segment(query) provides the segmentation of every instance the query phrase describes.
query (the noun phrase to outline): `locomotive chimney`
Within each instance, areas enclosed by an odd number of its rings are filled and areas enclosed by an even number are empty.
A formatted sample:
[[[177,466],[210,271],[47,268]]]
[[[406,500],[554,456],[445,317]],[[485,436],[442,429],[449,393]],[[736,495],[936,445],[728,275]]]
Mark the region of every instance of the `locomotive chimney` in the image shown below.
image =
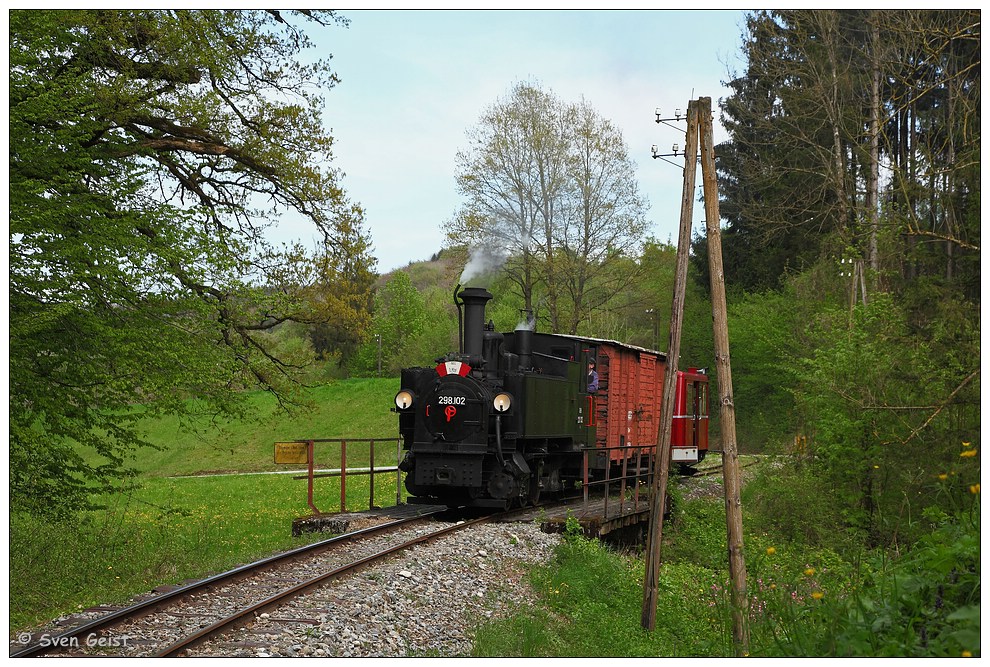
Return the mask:
[[[473,360],[467,363],[479,363],[483,353],[483,343],[485,320],[485,310],[487,302],[492,299],[493,295],[483,288],[467,287],[460,291],[459,296],[464,306],[464,324],[463,339],[461,343],[461,353],[467,355]]]
[[[524,310],[525,317],[517,326],[514,331],[515,347],[515,352],[518,356],[518,368],[523,369],[527,369],[532,367],[532,362],[531,358],[532,350],[533,332],[535,328],[535,321],[532,310]]]

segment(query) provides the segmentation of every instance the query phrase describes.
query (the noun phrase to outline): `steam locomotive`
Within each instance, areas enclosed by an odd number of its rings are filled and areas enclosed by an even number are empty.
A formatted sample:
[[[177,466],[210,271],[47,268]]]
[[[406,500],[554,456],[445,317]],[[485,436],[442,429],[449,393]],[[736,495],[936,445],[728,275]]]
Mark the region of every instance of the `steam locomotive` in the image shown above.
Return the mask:
[[[494,297],[483,287],[455,287],[460,351],[440,359],[434,368],[403,368],[393,410],[398,413],[400,435],[406,453],[400,465],[411,502],[508,509],[537,503],[543,493],[556,494],[582,480],[603,478],[606,468],[632,458],[638,465],[657,439],[666,358],[662,353],[610,340],[535,332],[530,320],[508,333],[498,333],[485,318],[486,303]],[[686,466],[702,460],[708,448],[708,376],[702,371],[692,369],[678,374],[672,437],[672,461]],[[596,362],[599,387],[589,384],[589,362]]]

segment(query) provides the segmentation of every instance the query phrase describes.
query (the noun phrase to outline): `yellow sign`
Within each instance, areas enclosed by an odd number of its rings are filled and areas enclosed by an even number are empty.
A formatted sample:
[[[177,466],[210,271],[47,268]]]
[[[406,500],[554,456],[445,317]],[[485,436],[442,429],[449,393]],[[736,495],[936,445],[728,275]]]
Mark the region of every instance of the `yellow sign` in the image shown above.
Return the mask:
[[[275,442],[274,461],[277,464],[308,464],[308,443],[304,442]]]

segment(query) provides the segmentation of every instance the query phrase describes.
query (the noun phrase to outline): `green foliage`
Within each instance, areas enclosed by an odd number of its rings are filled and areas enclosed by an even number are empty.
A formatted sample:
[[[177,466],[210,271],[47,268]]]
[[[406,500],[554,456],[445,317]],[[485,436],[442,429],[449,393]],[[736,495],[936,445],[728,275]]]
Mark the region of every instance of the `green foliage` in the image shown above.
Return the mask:
[[[709,590],[715,581],[704,569],[687,564],[664,565],[662,569],[656,632],[648,633],[639,626],[642,601],[642,563],[635,559],[619,555],[595,540],[589,540],[575,534],[568,537],[560,547],[554,565],[533,570],[532,583],[545,608],[523,613],[508,620],[491,623],[478,629],[473,656],[477,657],[598,656],[630,657],[719,655],[720,647],[712,638]]]
[[[386,375],[397,376],[402,368],[432,365],[435,359],[456,348],[457,316],[452,314],[452,289],[445,304],[443,289],[430,290],[427,298],[414,286],[408,273],[400,270],[395,272],[375,296],[374,314],[367,336],[351,366],[351,373],[360,376],[377,375],[380,354],[381,372]]]
[[[847,309],[824,309],[809,330],[812,350],[801,363],[798,373],[797,408],[804,422],[814,425],[812,444],[814,470],[832,487],[833,498],[849,526],[866,531],[875,544],[902,537],[911,515],[935,500],[930,482],[959,454],[955,437],[963,433],[965,441],[976,441],[978,382],[971,373],[967,376],[958,357],[958,345],[946,346],[908,331],[905,313],[888,295],[877,294],[868,305]]]
[[[959,513],[951,517],[938,510],[927,512],[931,529],[903,555],[891,557],[883,552],[868,554],[855,565],[849,561],[806,552],[797,555],[791,547],[768,547],[749,560],[752,600],[750,605],[754,655],[862,657],[940,657],[979,656],[980,648],[979,505],[970,513]]]
[[[793,334],[802,329],[801,312],[791,291],[785,291],[740,295],[729,308],[728,326],[730,334],[734,404],[738,413],[737,422],[739,441],[747,443],[747,452],[761,451],[766,444],[780,442],[799,429],[795,422],[794,397],[791,389],[795,383],[793,361],[805,353],[801,338]]]
[[[338,174],[324,163],[332,139],[321,126],[322,98],[313,93],[333,84],[335,78],[322,63],[302,64],[297,57],[310,45],[301,29],[272,12],[210,11],[23,10],[10,12],[10,487],[12,508],[36,513],[66,515],[85,505],[88,494],[105,489],[118,473],[124,455],[142,443],[129,409],[138,402],[151,414],[182,413],[189,395],[203,400],[215,414],[238,416],[246,409],[241,389],[260,386],[273,392],[284,406],[299,400],[293,388],[313,354],[297,347],[281,359],[271,352],[276,341],[265,332],[287,320],[313,321],[321,317],[356,323],[366,280],[359,267],[369,265],[360,209],[349,204],[338,186]],[[315,258],[302,255],[298,248],[273,249],[263,239],[264,228],[288,209],[307,216],[322,234],[322,245]],[[106,463],[95,468],[79,455],[79,447],[99,453]],[[310,12],[308,18],[320,24],[337,21],[332,13]],[[312,298],[314,285],[337,297]]]
[[[762,465],[744,487],[742,497],[749,529],[757,534],[770,534],[785,542],[816,548],[830,547],[843,551],[863,541],[864,535],[850,527],[844,520],[843,506],[838,502],[829,482],[812,466],[795,462],[791,457],[778,455]]]

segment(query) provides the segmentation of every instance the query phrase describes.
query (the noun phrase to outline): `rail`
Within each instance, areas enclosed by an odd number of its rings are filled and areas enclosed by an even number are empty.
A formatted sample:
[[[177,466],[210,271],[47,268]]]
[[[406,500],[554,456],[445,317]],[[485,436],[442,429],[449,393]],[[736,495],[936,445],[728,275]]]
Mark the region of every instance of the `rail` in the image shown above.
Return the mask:
[[[401,504],[402,496],[401,474],[397,465],[376,467],[375,460],[376,444],[386,443],[395,445],[396,462],[401,461],[401,440],[398,436],[376,438],[305,439],[286,442],[293,444],[301,444],[306,446],[307,475],[294,477],[294,479],[307,479],[307,504],[316,516],[323,514],[317,507],[314,500],[314,482],[315,478],[340,477],[340,512],[348,511],[346,495],[348,477],[370,476],[368,509],[375,508],[375,476],[395,473],[396,505]],[[340,447],[339,469],[319,471],[315,469],[315,444],[336,444]],[[368,465],[357,468],[347,469],[347,450],[348,444],[368,444]]]

